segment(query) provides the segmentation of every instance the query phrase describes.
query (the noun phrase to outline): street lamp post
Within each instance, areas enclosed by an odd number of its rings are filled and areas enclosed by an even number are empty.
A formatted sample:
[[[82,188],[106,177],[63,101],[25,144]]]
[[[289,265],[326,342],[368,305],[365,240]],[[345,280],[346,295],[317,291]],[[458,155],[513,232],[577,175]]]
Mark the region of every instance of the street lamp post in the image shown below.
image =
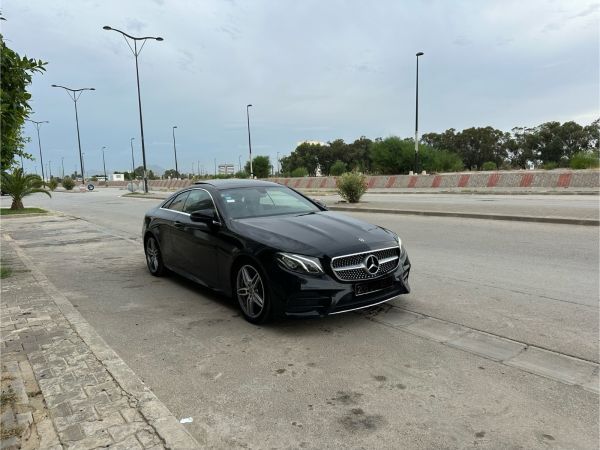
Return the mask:
[[[74,101],[76,122],[77,133],[79,153],[80,157],[80,162],[82,174],[82,184],[85,184],[85,179],[83,161],[83,157],[81,147],[79,126],[78,118],[77,101],[85,90],[93,91],[96,89],[95,88],[91,88],[73,89],[63,86],[53,84],[52,87],[61,88],[65,90],[68,94],[70,98]]]
[[[132,163],[132,167],[131,180],[133,184],[133,182],[135,178],[135,164],[133,146],[133,140],[136,138],[131,138],[130,141],[131,149]]]
[[[174,154],[175,160],[175,166],[176,176],[178,180],[179,178],[178,166],[177,159],[176,144],[175,133],[175,129],[179,127],[175,126],[174,126],[172,127],[173,137]]]
[[[143,164],[143,170],[144,192],[148,194],[147,166],[146,162],[145,145],[143,128],[143,124],[141,100],[139,75],[138,58],[147,40],[163,41],[163,37],[135,37],[117,29],[105,25],[102,29],[115,31],[123,35],[127,44],[135,57],[136,75],[137,84],[138,102],[142,150]],[[134,45],[132,49],[128,39],[132,40]],[[137,45],[139,40],[142,43],[139,49]]]
[[[64,179],[64,157],[61,157],[61,161],[62,173],[62,179]]]
[[[419,57],[425,54],[422,52],[417,52],[416,55],[416,100],[415,123],[415,165],[414,163],[415,170],[415,174],[417,174],[419,170],[418,149],[418,97],[419,89],[418,91],[419,71]]]
[[[106,146],[104,146],[101,148],[103,161],[104,174],[105,182],[105,186],[107,186],[108,178],[107,179],[107,174],[105,162],[105,154],[104,152],[106,148]]]
[[[277,176],[280,176],[280,152],[277,152]]]
[[[49,182],[52,178],[51,165],[51,160],[49,160],[48,164],[49,180]]]
[[[40,162],[42,173],[42,181],[45,181],[45,178],[42,153],[41,142],[39,129],[40,125],[45,123],[49,123],[49,121],[36,121],[29,119],[24,119],[36,125],[37,132],[38,142],[40,157]]]
[[[250,171],[250,178],[252,179],[254,178],[253,169],[252,156],[251,141],[251,137],[249,119],[249,107],[250,107],[254,106],[252,104],[248,104],[246,108],[247,108],[247,117],[248,137],[249,151]]]

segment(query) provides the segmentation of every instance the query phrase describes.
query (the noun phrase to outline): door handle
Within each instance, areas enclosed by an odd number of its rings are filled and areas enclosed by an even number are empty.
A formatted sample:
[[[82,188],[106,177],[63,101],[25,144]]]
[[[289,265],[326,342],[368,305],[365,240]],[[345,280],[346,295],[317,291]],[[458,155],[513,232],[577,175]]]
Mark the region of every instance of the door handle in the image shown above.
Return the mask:
[[[185,224],[179,221],[175,221],[174,224],[175,228],[182,229],[180,228],[184,228]]]

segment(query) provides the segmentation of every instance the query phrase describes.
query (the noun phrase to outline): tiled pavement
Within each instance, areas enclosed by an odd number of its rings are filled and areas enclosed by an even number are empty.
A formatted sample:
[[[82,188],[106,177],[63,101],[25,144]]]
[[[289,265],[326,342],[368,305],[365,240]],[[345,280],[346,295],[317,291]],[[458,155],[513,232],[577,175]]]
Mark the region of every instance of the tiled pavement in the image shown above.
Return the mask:
[[[52,292],[53,288],[9,239],[3,235],[2,244],[2,265],[12,268],[12,274],[1,282],[0,346],[2,359],[2,448],[49,448],[88,449],[100,447],[125,449],[193,448],[199,445],[114,352],[109,348],[66,299],[61,300],[59,293]]]

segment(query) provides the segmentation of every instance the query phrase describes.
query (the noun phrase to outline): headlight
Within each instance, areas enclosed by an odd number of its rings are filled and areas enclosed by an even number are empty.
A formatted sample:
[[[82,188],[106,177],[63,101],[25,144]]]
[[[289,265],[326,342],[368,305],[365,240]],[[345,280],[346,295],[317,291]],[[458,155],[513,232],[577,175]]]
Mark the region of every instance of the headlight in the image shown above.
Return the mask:
[[[287,269],[296,272],[312,274],[319,274],[324,272],[318,259],[316,258],[294,254],[282,253],[278,253],[276,257],[280,264]]]
[[[402,242],[401,238],[397,235],[395,235],[395,238],[398,244],[399,249],[400,251],[400,255],[402,255],[403,251]]]

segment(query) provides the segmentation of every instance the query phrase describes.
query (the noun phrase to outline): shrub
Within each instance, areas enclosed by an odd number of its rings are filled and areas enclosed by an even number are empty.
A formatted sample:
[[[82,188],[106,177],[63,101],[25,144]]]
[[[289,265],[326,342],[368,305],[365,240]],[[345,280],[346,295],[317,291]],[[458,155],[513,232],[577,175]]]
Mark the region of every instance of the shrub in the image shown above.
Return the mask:
[[[347,167],[345,163],[339,160],[338,160],[331,166],[330,171],[330,175],[335,176],[339,176],[346,172],[347,172]]]
[[[244,179],[249,177],[249,174],[247,172],[243,171],[237,171],[234,176],[235,178],[239,178]]]
[[[497,168],[496,162],[488,161],[483,163],[481,169],[484,171],[489,171],[496,170]]]
[[[556,169],[559,165],[558,163],[553,161],[550,161],[543,164],[542,167],[545,170],[551,170]]]
[[[572,169],[582,169],[599,168],[600,164],[599,156],[597,152],[588,152],[582,151],[573,155],[571,159],[569,164]]]
[[[291,172],[291,177],[304,177],[308,176],[308,170],[304,167],[298,167]]]
[[[48,188],[52,191],[53,191],[57,188],[58,184],[58,182],[55,178],[51,178],[49,182],[47,184]]]
[[[67,176],[62,181],[62,186],[67,190],[71,190],[74,188],[75,184],[75,183],[72,178],[71,178]]]
[[[357,203],[360,199],[367,189],[366,177],[362,174],[357,172],[350,172],[342,175],[336,181],[339,195],[344,199],[350,203]]]
[[[464,165],[462,160],[458,154],[445,150],[441,150],[427,146],[420,146],[420,156],[422,168],[428,172],[455,172],[463,170]]]

